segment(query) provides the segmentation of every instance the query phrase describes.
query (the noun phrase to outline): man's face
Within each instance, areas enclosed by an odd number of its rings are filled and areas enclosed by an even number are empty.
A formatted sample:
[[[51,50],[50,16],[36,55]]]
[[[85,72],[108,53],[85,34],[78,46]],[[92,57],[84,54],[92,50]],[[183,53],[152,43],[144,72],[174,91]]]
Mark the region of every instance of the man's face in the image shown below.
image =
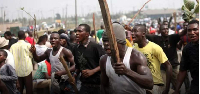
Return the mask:
[[[102,39],[104,47],[104,51],[105,50],[107,55],[110,56],[112,55],[111,50],[111,48],[109,44],[109,40],[107,36],[108,35],[104,35],[103,33]],[[126,46],[119,43],[117,43],[118,48],[119,52],[119,55],[124,52],[125,52],[125,49],[122,49]]]
[[[52,46],[52,47],[56,47],[60,45],[60,38],[59,34],[55,33],[52,33],[50,37],[50,42]]]
[[[143,34],[143,33],[140,28],[142,27],[135,26],[132,31],[132,38],[134,43],[138,43],[142,40]]]
[[[164,23],[163,21],[163,25],[168,25],[168,22],[166,20]]]
[[[9,39],[12,37],[7,35],[7,34],[4,34],[5,39],[9,40]]]
[[[187,29],[187,33],[192,43],[193,42],[198,42],[199,40],[199,28],[198,24],[195,23],[193,24],[188,25]]]
[[[162,25],[161,28],[161,35],[164,36],[168,36],[169,30],[167,25]]]
[[[82,42],[89,37],[89,33],[85,31],[85,27],[83,26],[78,26],[77,29],[76,35],[76,39],[78,42]]]
[[[63,46],[67,43],[66,39],[60,39],[60,43],[62,47]]]
[[[0,63],[6,60],[6,57],[5,57],[3,52],[0,52]]]
[[[183,24],[183,29],[187,29],[188,23],[186,22],[184,23]]]
[[[111,49],[109,44],[109,40],[107,36],[103,34],[102,39],[104,47],[104,49],[109,57],[110,55],[111,57]]]

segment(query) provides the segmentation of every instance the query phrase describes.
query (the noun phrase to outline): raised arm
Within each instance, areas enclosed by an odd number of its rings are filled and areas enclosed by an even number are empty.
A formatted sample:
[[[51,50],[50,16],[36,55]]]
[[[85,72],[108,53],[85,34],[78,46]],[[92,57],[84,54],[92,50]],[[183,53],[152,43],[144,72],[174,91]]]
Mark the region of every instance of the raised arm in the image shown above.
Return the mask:
[[[104,54],[101,58],[99,63],[100,67],[101,74],[100,78],[101,82],[101,87],[100,89],[101,91],[100,90],[101,94],[109,94],[109,79],[107,75],[106,74],[106,68],[105,70],[106,66],[106,60],[107,56],[105,55]]]
[[[44,54],[40,56],[37,56],[36,51],[36,49],[34,45],[32,45],[30,49],[31,54],[32,52],[33,57],[36,62],[40,62],[48,58],[49,52],[52,50],[50,49],[46,50]]]
[[[187,29],[185,29],[181,32],[179,32],[179,36],[181,37],[187,34]]]

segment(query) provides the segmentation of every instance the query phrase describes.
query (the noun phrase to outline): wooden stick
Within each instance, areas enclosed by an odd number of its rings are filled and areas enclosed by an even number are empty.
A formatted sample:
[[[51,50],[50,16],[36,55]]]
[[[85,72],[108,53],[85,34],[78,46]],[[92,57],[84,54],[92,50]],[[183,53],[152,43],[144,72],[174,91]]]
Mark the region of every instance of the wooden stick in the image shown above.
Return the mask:
[[[78,90],[76,86],[74,81],[73,80],[71,73],[69,70],[69,69],[66,62],[62,56],[61,55],[59,59],[60,61],[64,67],[66,71],[69,78],[70,83],[69,81],[70,85],[71,84],[75,91],[75,94],[78,94]]]
[[[34,32],[33,37],[33,45],[35,40],[35,36],[36,24],[36,17],[34,13],[34,28],[35,26],[34,30],[33,34]]]
[[[177,27],[176,16],[176,12],[173,13],[174,20],[174,24],[175,32],[177,31],[176,25]]]
[[[134,16],[128,24],[129,27],[130,24],[137,16],[147,3],[151,1],[152,0],[148,0],[140,9]]]
[[[106,30],[109,41],[109,44],[111,48],[111,53],[112,53],[111,57],[114,63],[118,62],[118,63],[120,62],[119,53],[116,40],[113,30],[112,23],[111,24],[111,19],[108,6],[106,0],[98,0],[100,5],[101,10],[103,19],[104,21],[104,23]]]
[[[93,12],[93,25],[95,37],[95,42],[97,42],[96,36],[96,32],[95,21],[95,14]],[[92,37],[93,37],[93,36],[92,35]]]

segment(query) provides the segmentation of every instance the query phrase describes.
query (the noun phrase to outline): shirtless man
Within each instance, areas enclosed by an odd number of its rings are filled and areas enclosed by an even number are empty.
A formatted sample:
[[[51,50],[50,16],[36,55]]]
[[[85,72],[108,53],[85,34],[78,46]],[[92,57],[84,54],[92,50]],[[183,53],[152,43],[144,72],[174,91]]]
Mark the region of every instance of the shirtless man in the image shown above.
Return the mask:
[[[69,50],[65,48],[60,45],[60,36],[57,32],[53,32],[50,37],[50,42],[51,44],[53,49],[50,49],[46,50],[44,54],[40,56],[37,56],[35,47],[33,45],[30,50],[32,53],[35,61],[38,62],[42,61],[46,59],[49,59],[52,67],[51,66],[51,71],[52,73],[55,72],[55,75],[59,77],[58,78],[62,76],[63,75],[67,74],[67,73],[64,68],[62,64],[59,59],[60,56],[63,56],[66,61],[69,62],[70,62],[70,68],[69,68],[71,72],[75,70],[75,67],[74,58],[70,50]]]
[[[143,54],[136,50],[130,47],[128,47],[126,46],[126,42],[125,38],[126,38],[124,27],[117,23],[114,23],[113,25],[113,29],[116,38],[119,51],[120,61],[121,59],[120,63],[111,63],[111,51],[110,46],[108,40],[109,40],[106,34],[106,32],[104,32],[102,37],[103,41],[104,48],[107,54],[102,56],[100,60],[101,78],[101,94],[146,94],[145,91],[145,89],[152,89],[153,87],[153,79],[150,70],[147,65],[147,60]]]

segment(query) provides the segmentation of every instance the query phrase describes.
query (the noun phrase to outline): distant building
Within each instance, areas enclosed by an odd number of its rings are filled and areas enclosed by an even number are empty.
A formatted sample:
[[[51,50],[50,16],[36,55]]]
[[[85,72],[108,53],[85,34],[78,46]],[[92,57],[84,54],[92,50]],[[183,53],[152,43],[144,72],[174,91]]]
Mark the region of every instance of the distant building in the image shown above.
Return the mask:
[[[141,12],[141,14],[147,16],[145,17],[150,17],[152,19],[157,19],[161,17],[168,17],[172,16],[172,15],[174,12],[179,13],[182,11],[175,9],[157,9],[151,10],[153,9],[147,9],[149,10],[145,10]]]

